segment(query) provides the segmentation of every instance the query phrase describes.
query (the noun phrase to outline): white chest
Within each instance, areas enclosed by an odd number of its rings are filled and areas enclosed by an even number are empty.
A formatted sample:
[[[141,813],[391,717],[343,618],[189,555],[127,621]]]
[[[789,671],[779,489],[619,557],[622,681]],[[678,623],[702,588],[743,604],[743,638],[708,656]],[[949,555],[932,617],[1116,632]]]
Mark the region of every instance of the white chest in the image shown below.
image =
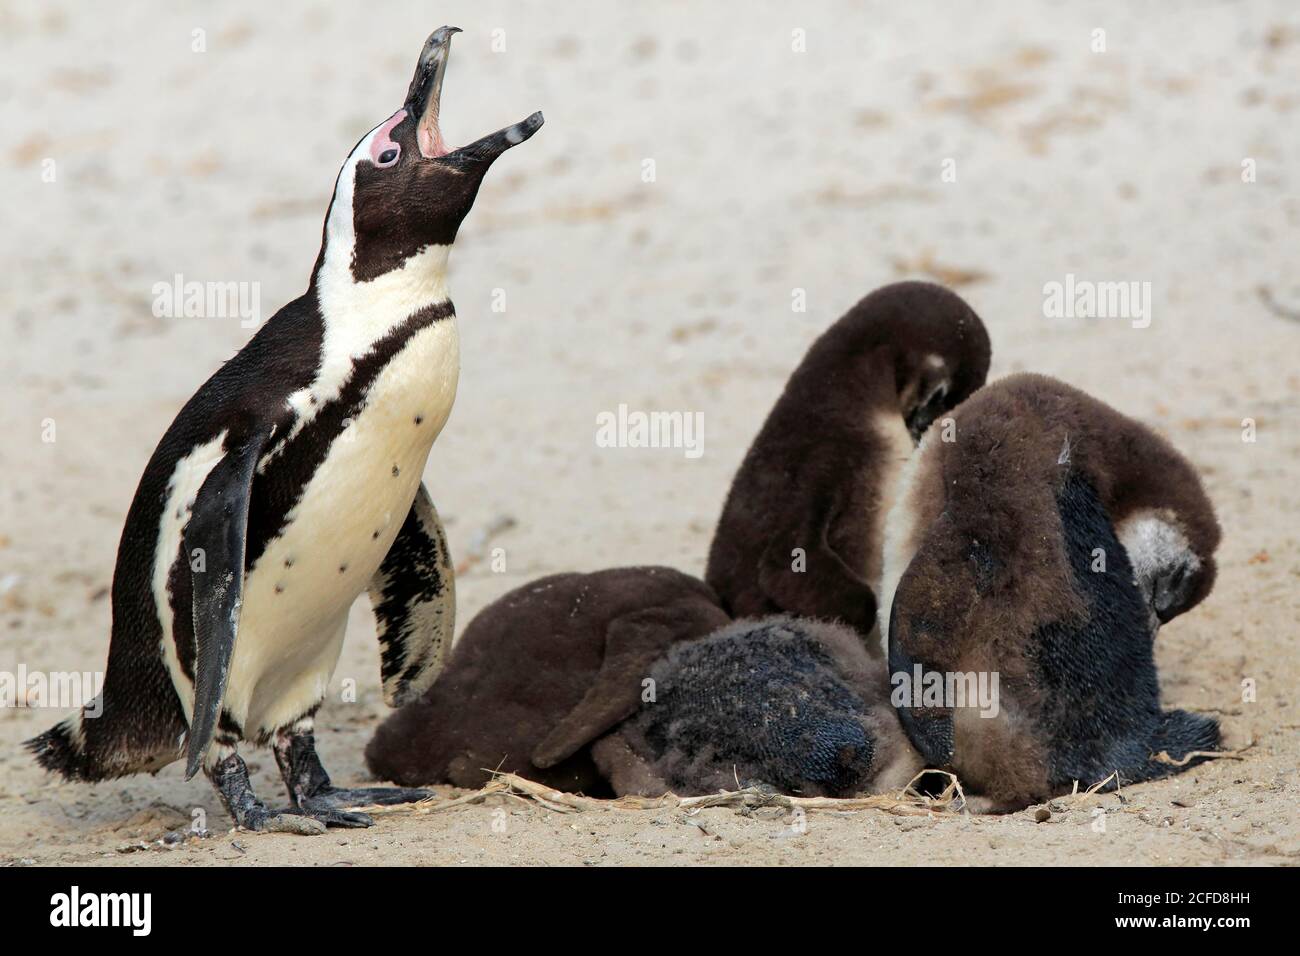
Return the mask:
[[[255,630],[261,619],[281,621],[287,613],[307,627],[345,612],[379,566],[406,516],[420,483],[426,457],[451,412],[460,368],[455,319],[446,319],[419,331],[374,380],[363,408],[348,423],[305,488],[281,535],[270,543],[245,583],[243,622]]]
[[[419,487],[426,459],[453,406],[459,370],[459,352],[454,319],[447,319],[418,332],[376,379],[365,405],[338,438],[302,494],[281,536],[272,541],[245,582],[244,602],[225,706],[250,729],[263,724],[273,728],[322,698],[338,658],[350,605],[367,587],[404,522]]]
[[[420,484],[426,459],[453,406],[459,376],[459,343],[454,316],[437,322],[415,333],[370,385],[364,405],[348,422],[301,493],[280,535],[271,541],[245,580],[239,627],[224,706],[251,733],[259,728],[272,729],[304,712],[323,697],[340,652],[349,608],[370,582],[406,518]],[[205,474],[220,456],[206,446],[177,468],[184,480],[173,483],[182,494]],[[168,611],[164,622],[164,651],[188,716],[194,690],[177,667]],[[180,528],[169,552],[174,555]]]
[[[915,449],[902,417],[897,411],[876,412],[871,427],[882,443],[882,458],[870,476],[872,511],[868,522],[867,563],[863,570],[864,578],[876,588],[883,572],[885,528],[887,518],[900,492],[900,478]]]
[[[889,619],[895,594],[902,577],[919,545],[918,535],[924,530],[918,527],[919,479],[922,468],[933,453],[934,444],[931,430],[924,434],[919,445],[903,465],[892,483],[882,536],[881,573],[877,589],[879,637],[884,654],[888,654]]]

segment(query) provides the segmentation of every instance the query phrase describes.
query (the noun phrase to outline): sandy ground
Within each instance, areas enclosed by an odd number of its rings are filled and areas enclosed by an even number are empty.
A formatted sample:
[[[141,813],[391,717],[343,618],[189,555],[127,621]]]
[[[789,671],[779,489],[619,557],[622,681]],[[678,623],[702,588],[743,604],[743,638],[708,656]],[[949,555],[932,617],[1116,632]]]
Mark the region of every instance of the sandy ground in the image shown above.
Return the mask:
[[[310,838],[234,833],[205,782],[183,783],[181,769],[96,786],[55,784],[18,747],[62,715],[56,710],[0,710],[0,861],[48,864],[318,864],[1289,863],[1300,857],[1297,633],[1300,281],[1296,268],[1300,23],[1292,4],[985,4],[946,11],[923,4],[826,3],[796,14],[741,3],[610,10],[613,5],[367,4],[78,5],[56,2],[0,5],[4,283],[0,287],[0,504],[0,671],[101,669],[109,631],[108,587],[119,530],[144,461],[183,400],[251,334],[234,318],[154,318],[151,286],[173,278],[258,283],[266,316],[306,285],[335,171],[355,140],[399,105],[423,36],[443,21],[463,26],[446,84],[444,130],[460,143],[544,108],[547,126],[493,169],[454,251],[452,285],[464,342],[460,398],[425,473],[458,554],[497,516],[513,516],[502,574],[482,564],[459,578],[460,622],[513,586],[551,572],[654,561],[699,574],[724,491],[749,441],[804,347],[862,293],[897,277],[927,275],[956,286],[986,319],[994,342],[993,378],[1027,368],[1062,377],[1159,429],[1201,468],[1225,529],[1216,592],[1159,636],[1165,703],[1220,714],[1230,746],[1254,744],[1241,761],[1219,760],[1175,779],[1035,817],[907,819],[876,812],[811,815],[802,834],[777,814],[730,811],[559,814],[517,802],[382,817],[375,828]],[[321,721],[322,753],[339,782],[363,779],[362,747],[383,712],[370,610],[361,602]],[[618,406],[704,412],[705,454],[596,447],[595,415]],[[1152,322],[1044,318],[1042,286],[1067,276],[1152,283]],[[216,835],[172,850],[118,851],[186,824],[201,809]],[[270,754],[252,752],[262,794],[280,798]],[[356,681],[359,701],[342,703],[342,681]],[[806,290],[807,312],[791,311],[793,289]],[[793,30],[806,30],[806,52],[792,52]],[[1257,441],[1242,441],[1244,418],[1256,421]],[[1105,29],[1106,52],[1092,52],[1095,28]]]

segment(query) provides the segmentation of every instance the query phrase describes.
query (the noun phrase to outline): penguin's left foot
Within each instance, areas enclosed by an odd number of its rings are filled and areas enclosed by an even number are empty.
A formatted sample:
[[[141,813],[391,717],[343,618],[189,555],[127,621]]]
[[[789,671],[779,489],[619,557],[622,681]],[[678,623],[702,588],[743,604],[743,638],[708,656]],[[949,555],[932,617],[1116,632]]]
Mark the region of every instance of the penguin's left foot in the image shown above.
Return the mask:
[[[303,814],[296,810],[277,810],[266,807],[252,789],[246,764],[237,754],[232,753],[208,770],[208,775],[237,826],[255,832],[288,832],[303,835],[318,835],[325,832],[328,821]]]
[[[304,814],[323,821],[329,826],[366,827],[373,825],[373,819],[366,814],[349,810],[349,808],[418,802],[433,795],[430,791],[412,788],[377,787],[349,789],[334,787],[316,752],[313,733],[309,730],[280,731],[274,743],[274,752],[294,807]]]

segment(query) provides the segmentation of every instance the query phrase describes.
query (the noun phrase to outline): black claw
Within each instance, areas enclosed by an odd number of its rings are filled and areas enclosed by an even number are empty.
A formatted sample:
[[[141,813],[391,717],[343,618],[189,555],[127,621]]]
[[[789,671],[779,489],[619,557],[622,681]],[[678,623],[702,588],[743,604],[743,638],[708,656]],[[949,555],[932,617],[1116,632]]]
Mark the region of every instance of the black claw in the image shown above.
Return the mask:
[[[324,808],[319,809],[314,808],[303,808],[304,815],[325,824],[327,827],[346,828],[367,828],[373,826],[374,822],[373,818],[363,813]]]
[[[417,802],[433,796],[431,791],[420,789],[389,787],[361,788],[348,789],[332,787],[310,798],[310,804],[339,808],[371,806],[385,806]]]

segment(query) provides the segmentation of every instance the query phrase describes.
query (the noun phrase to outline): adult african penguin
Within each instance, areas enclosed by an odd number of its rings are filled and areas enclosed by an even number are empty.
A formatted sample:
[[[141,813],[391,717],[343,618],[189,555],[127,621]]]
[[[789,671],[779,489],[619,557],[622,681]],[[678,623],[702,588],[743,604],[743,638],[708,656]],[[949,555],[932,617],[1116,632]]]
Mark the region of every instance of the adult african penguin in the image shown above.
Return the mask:
[[[1119,784],[1154,779],[1181,768],[1157,756],[1164,752],[1176,761],[1219,746],[1219,728],[1212,718],[1161,708],[1152,641],[1161,624],[1201,602],[1213,584],[1220,527],[1194,467],[1163,438],[1087,394],[1048,377],[1020,373],[987,386],[954,411],[953,441],[928,434],[904,472],[886,528],[882,634],[892,677],[915,685],[967,675],[998,674],[1000,699],[995,713],[971,701],[908,695],[898,713],[909,736],[931,766],[950,768],[993,809],[1011,809],[1117,775]]]
[[[752,443],[734,479],[713,538],[705,577],[735,618],[781,612],[842,621],[867,636],[875,629],[883,527],[896,477],[927,427],[984,384],[990,361],[990,341],[981,319],[960,296],[935,284],[911,281],[886,285],[863,298],[812,344]]]
[[[440,99],[454,27],[441,27],[424,44],[403,106],[362,138],[342,165],[324,223],[322,246],[306,292],[280,310],[188,400],[157,446],[137,489],[122,533],[112,587],[113,627],[99,717],[74,716],[27,743],[43,766],[73,780],[95,781],[159,769],[185,756],[187,780],[202,766],[239,826],[254,830],[368,826],[371,818],[343,808],[420,798],[423,790],[335,789],[314,751],[313,722],[340,654],[349,608],[360,592],[369,591],[379,631],[385,700],[393,706],[417,697],[435,678],[453,635],[454,583],[444,533],[421,477],[427,457],[452,408],[459,372],[458,332],[445,281],[449,249],[492,161],[542,126],[540,113],[460,148],[448,149],[438,124]],[[272,744],[292,805],[283,811],[266,807],[253,793],[237,743]]]

